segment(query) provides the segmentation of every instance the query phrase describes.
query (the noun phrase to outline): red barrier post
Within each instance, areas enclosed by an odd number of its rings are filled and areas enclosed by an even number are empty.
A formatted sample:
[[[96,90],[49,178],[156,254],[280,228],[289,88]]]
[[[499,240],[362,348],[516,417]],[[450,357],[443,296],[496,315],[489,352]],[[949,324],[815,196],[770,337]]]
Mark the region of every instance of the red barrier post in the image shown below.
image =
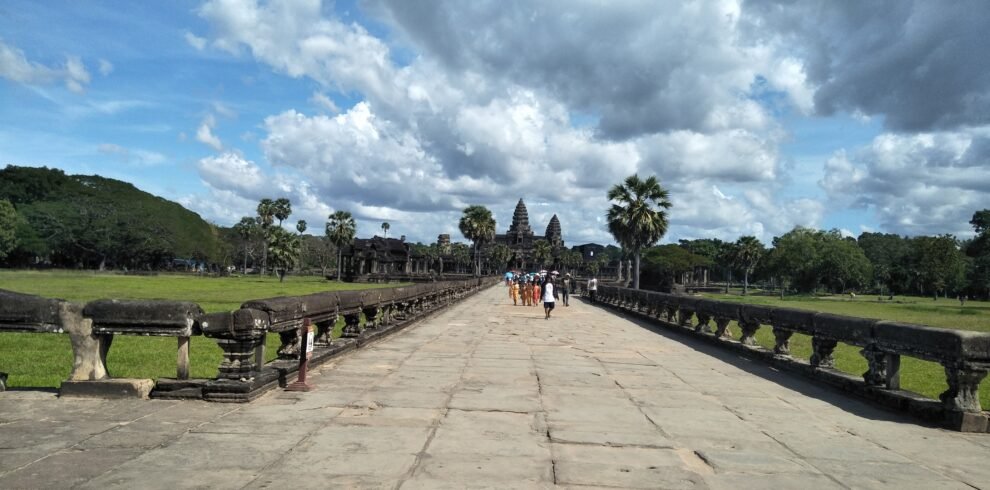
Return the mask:
[[[308,361],[312,354],[314,347],[314,331],[313,333],[310,319],[306,317],[300,330],[300,343],[298,376],[296,381],[290,384],[286,387],[286,391],[299,391],[308,392],[315,388],[306,382]]]

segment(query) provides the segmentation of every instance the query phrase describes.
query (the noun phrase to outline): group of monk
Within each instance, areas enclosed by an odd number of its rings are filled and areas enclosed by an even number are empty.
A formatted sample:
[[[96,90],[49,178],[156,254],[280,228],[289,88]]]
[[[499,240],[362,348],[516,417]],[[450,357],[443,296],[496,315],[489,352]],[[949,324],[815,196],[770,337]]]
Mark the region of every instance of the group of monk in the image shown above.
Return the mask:
[[[509,293],[514,305],[520,305],[520,301],[523,306],[535,306],[540,303],[541,295],[541,287],[539,283],[528,278],[522,279],[516,279],[510,280],[509,287]]]

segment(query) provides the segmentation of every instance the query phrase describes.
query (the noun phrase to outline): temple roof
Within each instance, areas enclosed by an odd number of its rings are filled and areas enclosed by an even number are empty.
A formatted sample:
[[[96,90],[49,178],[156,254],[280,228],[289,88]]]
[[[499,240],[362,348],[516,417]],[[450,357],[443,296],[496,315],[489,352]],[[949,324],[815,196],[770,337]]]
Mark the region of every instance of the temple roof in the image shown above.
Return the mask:
[[[556,214],[554,214],[551,219],[547,227],[545,234],[548,240],[560,239],[562,234],[561,230],[561,226],[558,218]]]

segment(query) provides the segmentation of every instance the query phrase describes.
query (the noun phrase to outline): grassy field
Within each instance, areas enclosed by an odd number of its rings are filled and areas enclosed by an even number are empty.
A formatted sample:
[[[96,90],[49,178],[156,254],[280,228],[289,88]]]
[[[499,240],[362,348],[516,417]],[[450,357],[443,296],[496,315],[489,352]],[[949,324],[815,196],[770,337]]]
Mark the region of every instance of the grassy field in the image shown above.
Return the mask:
[[[896,297],[892,302],[884,298],[881,302],[877,297],[819,296],[791,296],[781,299],[777,296],[752,293],[747,296],[732,294],[704,294],[707,298],[719,300],[802,309],[851,316],[900,321],[937,327],[990,332],[990,302],[968,301],[962,306],[957,300],[940,298],[937,302],[928,297]],[[936,399],[947,387],[942,365],[904,356],[901,365],[901,388]],[[867,370],[867,363],[859,353],[860,348],[839,343],[834,354],[837,368],[850,374],[861,375]],[[793,357],[808,359],[812,353],[810,336],[795,333],[789,342]],[[764,326],[758,332],[756,338],[760,345],[770,348],[775,344],[770,326]],[[990,381],[983,381],[979,395],[984,409],[990,408]],[[739,339],[740,331],[733,322],[732,333],[734,338]]]
[[[90,272],[60,271],[20,271],[0,270],[0,289],[83,302],[104,298],[185,300],[197,303],[207,312],[236,310],[246,300],[284,296],[294,296],[324,291],[386,287],[382,285],[339,283],[312,276],[298,277],[288,276],[282,284],[274,277],[249,276],[217,278],[174,274],[151,276],[132,276]],[[1,333],[0,338],[0,372],[10,373],[9,387],[57,387],[70,373],[73,359],[68,335],[9,333]],[[168,337],[115,336],[107,361],[110,376],[122,378],[144,378],[175,377],[177,339]],[[212,339],[193,336],[190,345],[191,376],[197,378],[214,378],[223,353]],[[278,335],[269,335],[267,341],[266,360],[272,360],[279,345]],[[338,336],[342,325],[339,321],[335,332]]]

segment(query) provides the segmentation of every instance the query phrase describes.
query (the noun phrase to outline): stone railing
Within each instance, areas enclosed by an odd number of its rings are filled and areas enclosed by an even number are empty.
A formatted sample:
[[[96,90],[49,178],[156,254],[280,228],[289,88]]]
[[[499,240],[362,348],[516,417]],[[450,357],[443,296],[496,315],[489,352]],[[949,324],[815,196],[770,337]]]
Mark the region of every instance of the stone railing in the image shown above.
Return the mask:
[[[283,297],[249,301],[235,311],[205,314],[197,304],[188,302],[100,300],[81,305],[60,300],[0,290],[0,332],[69,333],[74,359],[71,374],[59,389],[63,395],[104,396],[151,396],[165,398],[201,398],[220,401],[248,401],[278,384],[286,384],[286,378],[298,369],[300,327],[307,321],[316,326],[316,349],[310,362],[316,364],[406,326],[411,322],[497,282],[497,278],[482,278],[357,291],[334,291],[295,297]],[[176,378],[157,380],[112,380],[108,374],[107,357],[114,335],[169,336],[177,338]],[[215,340],[224,354],[216,378],[211,380],[189,380],[189,338],[198,334]],[[268,333],[279,334],[281,344],[275,361],[265,364],[265,344]],[[332,331],[339,317],[345,321],[342,339],[332,339]]]
[[[990,370],[990,334],[986,333],[939,328],[889,321],[851,317],[789,308],[741,304],[695,297],[599,285],[597,296],[601,304],[645,317],[664,326],[691,332],[720,345],[734,348],[750,356],[760,357],[776,365],[798,371],[842,388],[870,397],[884,404],[942,424],[952,429],[973,432],[990,432],[987,412],[982,411],[978,392],[980,383]],[[940,395],[938,402],[900,389],[901,355],[939,363],[944,368],[948,389]],[[870,367],[859,379],[834,369],[833,351],[840,342],[858,347]],[[790,356],[790,339],[794,333],[810,335],[813,353],[807,362]],[[757,345],[755,337],[758,330],[765,326],[773,330],[774,346],[770,350]],[[735,322],[740,331],[738,342],[730,337],[730,322]]]

